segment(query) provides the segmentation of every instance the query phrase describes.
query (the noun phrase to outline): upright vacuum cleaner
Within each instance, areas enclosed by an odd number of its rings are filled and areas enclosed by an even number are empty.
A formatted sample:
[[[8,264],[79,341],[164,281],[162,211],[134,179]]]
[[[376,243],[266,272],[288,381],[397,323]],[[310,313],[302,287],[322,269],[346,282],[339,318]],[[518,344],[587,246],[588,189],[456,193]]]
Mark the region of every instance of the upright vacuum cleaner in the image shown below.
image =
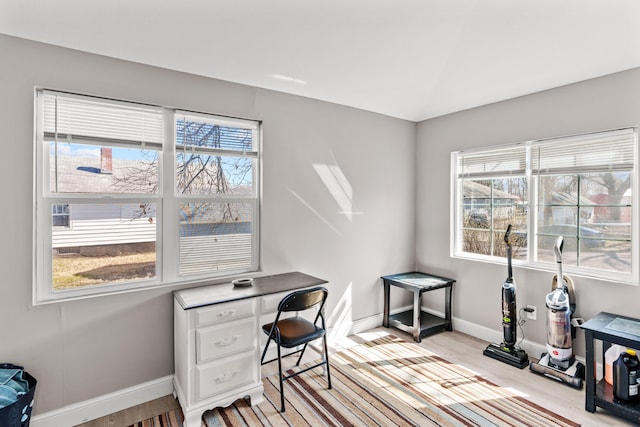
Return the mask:
[[[522,369],[529,363],[527,354],[524,350],[516,348],[517,334],[516,284],[512,272],[512,254],[510,236],[512,226],[509,224],[505,233],[504,240],[507,245],[508,276],[502,286],[502,317],[503,337],[504,341],[500,344],[490,343],[483,352],[484,355]]]
[[[583,387],[584,371],[584,365],[575,360],[572,347],[572,338],[575,338],[575,326],[572,321],[576,306],[575,301],[575,289],[573,281],[569,276],[563,275],[562,266],[562,258],[563,236],[558,236],[554,249],[558,271],[552,280],[552,292],[546,296],[547,322],[547,353],[543,353],[538,363],[530,362],[530,370],[535,373],[543,375],[560,382],[579,389]]]

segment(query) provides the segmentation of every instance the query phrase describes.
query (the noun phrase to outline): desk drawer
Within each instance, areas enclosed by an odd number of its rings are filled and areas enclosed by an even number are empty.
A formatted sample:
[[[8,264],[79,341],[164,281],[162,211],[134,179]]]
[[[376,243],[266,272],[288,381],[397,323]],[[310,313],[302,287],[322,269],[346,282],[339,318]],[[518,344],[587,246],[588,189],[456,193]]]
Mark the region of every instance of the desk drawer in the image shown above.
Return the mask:
[[[196,330],[196,363],[200,364],[229,355],[256,348],[256,338],[257,326],[255,323],[255,318],[251,317],[232,322],[200,329]]]
[[[231,357],[214,362],[205,365],[197,366],[195,371],[196,379],[196,402],[209,396],[221,394],[230,390],[258,381],[257,366],[258,365],[254,359],[255,356],[253,350],[247,354],[242,356]]]
[[[264,315],[264,313],[276,313],[278,305],[283,298],[291,292],[283,292],[281,293],[274,294],[263,296],[261,299],[261,311]]]
[[[227,322],[233,320],[254,315],[255,313],[255,299],[248,299],[239,301],[208,306],[197,309],[195,316],[196,327],[204,326],[204,325]]]
[[[295,292],[297,290],[292,290],[290,291],[282,292],[274,294],[266,295],[261,298],[261,313],[264,314],[269,313],[273,313],[277,312],[278,305],[284,297],[291,293]],[[307,289],[308,288],[302,288],[298,290]]]

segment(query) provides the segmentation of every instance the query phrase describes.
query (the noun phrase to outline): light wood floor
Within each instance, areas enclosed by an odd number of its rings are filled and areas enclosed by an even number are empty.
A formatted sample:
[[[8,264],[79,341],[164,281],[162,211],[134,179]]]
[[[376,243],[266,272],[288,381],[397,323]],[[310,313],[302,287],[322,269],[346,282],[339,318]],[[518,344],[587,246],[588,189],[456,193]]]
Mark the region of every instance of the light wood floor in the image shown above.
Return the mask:
[[[423,339],[421,345],[451,362],[460,364],[474,371],[500,386],[511,388],[523,394],[527,399],[574,421],[585,427],[595,427],[606,426],[617,427],[638,425],[613,416],[599,408],[592,414],[584,410],[584,390],[577,390],[531,373],[528,368],[521,370],[481,355],[487,343],[467,335],[455,331],[439,333]],[[177,401],[171,395],[83,424],[77,427],[120,427],[130,425],[140,420],[152,417],[178,407]],[[337,351],[384,334],[393,334],[411,341],[410,336],[394,329],[378,328],[352,336],[339,341],[331,351]],[[271,363],[263,366],[262,372],[264,377],[277,371],[277,363]],[[318,355],[308,351],[304,359],[309,361],[316,359]],[[296,357],[284,358],[286,365],[294,365]]]

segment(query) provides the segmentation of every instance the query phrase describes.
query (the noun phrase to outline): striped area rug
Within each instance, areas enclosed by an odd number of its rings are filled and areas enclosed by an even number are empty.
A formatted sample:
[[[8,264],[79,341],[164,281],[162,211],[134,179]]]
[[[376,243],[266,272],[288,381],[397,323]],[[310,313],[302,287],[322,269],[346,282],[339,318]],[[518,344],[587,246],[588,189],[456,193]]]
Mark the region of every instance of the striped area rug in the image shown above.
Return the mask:
[[[177,409],[153,417],[136,423],[128,427],[183,427],[183,422],[184,418],[181,409],[177,407]]]
[[[204,416],[207,427],[228,426],[512,426],[575,426],[579,425],[488,381],[477,374],[459,365],[453,364],[417,345],[389,335],[353,347],[330,356],[333,389],[327,391],[325,377],[321,376],[321,369],[309,371],[285,382],[286,413],[279,413],[279,396],[277,375],[264,379],[266,401],[252,408],[242,399],[229,407],[206,412]]]

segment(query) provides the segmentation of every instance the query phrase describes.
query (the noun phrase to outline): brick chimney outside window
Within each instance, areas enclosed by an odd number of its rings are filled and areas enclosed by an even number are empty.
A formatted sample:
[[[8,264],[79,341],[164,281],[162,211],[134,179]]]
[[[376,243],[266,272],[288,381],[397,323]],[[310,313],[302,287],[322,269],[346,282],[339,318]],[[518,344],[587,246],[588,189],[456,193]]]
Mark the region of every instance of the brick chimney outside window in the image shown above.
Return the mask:
[[[100,173],[105,174],[112,174],[112,148],[101,147],[100,151],[101,159]]]

